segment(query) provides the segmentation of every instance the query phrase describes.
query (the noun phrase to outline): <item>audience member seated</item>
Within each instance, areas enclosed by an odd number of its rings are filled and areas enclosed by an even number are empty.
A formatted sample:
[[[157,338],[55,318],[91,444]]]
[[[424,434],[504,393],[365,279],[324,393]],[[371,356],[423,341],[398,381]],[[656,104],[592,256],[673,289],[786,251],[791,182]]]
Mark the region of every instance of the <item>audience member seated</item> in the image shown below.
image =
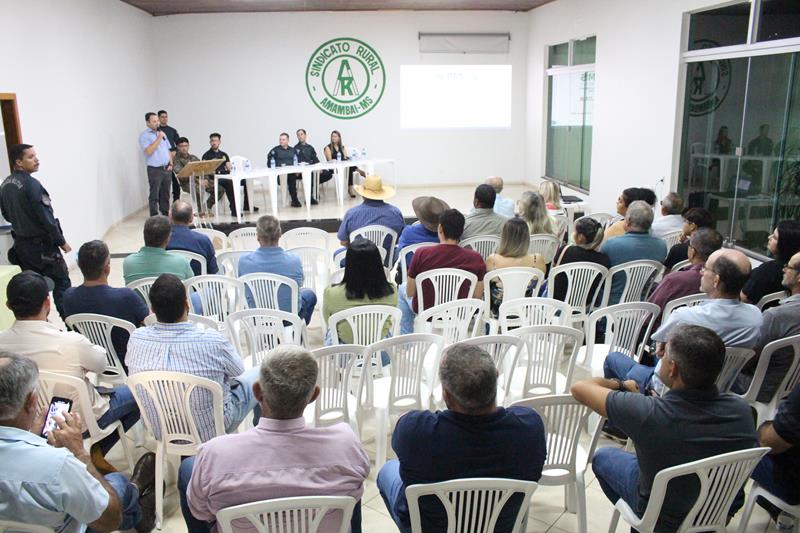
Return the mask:
[[[170,212],[171,231],[166,250],[182,250],[196,253],[206,258],[207,274],[219,274],[214,247],[209,237],[190,228],[193,222],[193,207],[185,201],[178,200],[172,204]],[[190,263],[195,276],[201,274],[201,265],[195,260]]]
[[[135,401],[127,386],[121,385],[100,390],[91,384],[87,376],[87,372],[102,373],[106,367],[106,350],[94,345],[79,333],[60,331],[57,326],[46,321],[51,309],[50,291],[54,288],[51,280],[31,271],[24,271],[12,277],[7,286],[7,306],[14,313],[15,321],[11,328],[0,333],[0,351],[7,351],[32,359],[40,370],[79,378],[85,382],[92,405],[83,407],[92,411],[99,427],[104,428],[116,421],[121,421],[126,432],[139,418],[139,412]],[[105,454],[119,441],[119,434],[114,432],[91,447],[92,459],[99,468],[109,471],[115,471],[104,459]],[[77,393],[71,398],[75,403],[72,410],[76,412],[80,409]]]
[[[228,433],[235,431],[237,427],[257,403],[253,395],[252,385],[258,378],[258,367],[252,368],[245,373],[241,358],[229,340],[216,330],[198,328],[188,321],[189,306],[184,285],[176,275],[162,274],[154,283],[150,291],[151,306],[158,322],[151,326],[138,329],[131,335],[128,346],[127,360],[131,376],[141,372],[158,371],[182,372],[215,381],[221,386],[223,393],[223,410],[225,429]],[[215,436],[211,400],[208,394],[202,393],[193,398],[193,411],[201,438],[205,441]]]
[[[504,188],[504,183],[502,178],[498,176],[491,176],[486,179],[485,183],[493,188],[496,194],[494,208],[494,212],[507,218],[513,218],[515,215],[514,211],[515,207],[515,202],[510,198],[505,198],[500,195]]]
[[[645,188],[633,187],[624,189],[621,195],[617,198],[616,209],[618,216],[614,218],[604,232],[604,239],[607,240],[624,235],[626,233],[625,224],[625,218],[628,208],[632,202],[639,200],[644,201],[652,207],[654,207],[656,197],[653,191]]]
[[[660,306],[662,314],[668,303],[676,299],[691,295],[698,294],[700,290],[701,270],[711,254],[718,250],[722,247],[723,238],[717,231],[709,228],[703,228],[694,232],[690,238],[688,251],[690,266],[680,271],[670,273],[665,276],[651,295],[648,301]],[[662,315],[658,315],[653,326],[656,330],[661,322]]]
[[[409,245],[429,242],[438,243],[438,222],[440,214],[449,208],[447,203],[435,197],[428,196],[416,197],[412,202],[412,208],[418,220],[419,221],[411,225],[407,225],[398,239],[397,247],[398,251]],[[407,257],[407,267],[410,262],[411,258]]]
[[[138,463],[130,481],[124,475],[114,472],[104,476],[96,469],[84,447],[80,415],[73,410],[55,418],[56,426],[45,439],[40,436],[44,418],[38,413],[37,393],[39,373],[33,359],[8,353],[0,353],[0,481],[0,519],[42,526],[59,531],[84,531],[88,526],[91,531],[106,532],[131,529],[146,522],[152,523],[153,507],[140,508],[140,496],[152,487],[154,476],[154,454],[148,454]],[[143,511],[149,516],[143,519]]]
[[[392,446],[399,459],[387,462],[377,475],[376,483],[390,515],[402,533],[410,532],[410,522],[405,490],[410,485],[433,483],[464,478],[486,477],[536,481],[540,479],[546,455],[544,426],[540,417],[534,410],[524,407],[498,407],[496,403],[497,370],[490,355],[479,347],[456,343],[447,351],[438,368],[447,411],[411,411],[400,418],[393,433]],[[432,498],[424,498],[419,502],[423,531],[446,531],[447,517],[442,506]],[[494,532],[510,532],[521,501],[520,495],[515,495],[501,513]]]
[[[365,239],[357,239],[347,248],[344,278],[341,283],[327,287],[324,292],[322,316],[326,324],[331,315],[355,307],[367,305],[384,305],[396,307],[398,303],[398,295],[396,287],[387,280],[380,254],[376,245]],[[337,326],[337,333],[340,344],[353,344],[353,333],[350,325],[341,321]],[[329,346],[332,342],[331,331],[327,331],[324,343]],[[384,328],[384,337],[388,336],[392,325],[388,320]]]
[[[415,278],[426,271],[443,268],[454,268],[471,272],[477,276],[477,285],[473,294],[474,298],[481,298],[483,294],[483,277],[486,272],[486,265],[480,253],[459,246],[465,220],[464,216],[456,209],[448,209],[441,214],[438,227],[439,245],[423,248],[415,252],[409,268],[407,282],[398,288],[399,297],[398,306],[402,310],[401,335],[414,332],[414,322],[418,307],[418,298]],[[434,302],[434,292],[432,284],[429,282],[423,287],[425,302]],[[468,290],[466,282],[461,288],[458,297],[465,298]]]
[[[673,232],[682,230],[683,222],[683,218],[681,214],[683,210],[683,198],[675,192],[671,192],[662,199],[660,209],[661,217],[655,219],[651,228],[651,234],[655,237],[663,238],[668,234]]]
[[[671,330],[660,372],[661,379],[670,389],[663,397],[626,392],[636,384],[623,383],[617,379],[593,378],[575,383],[571,388],[573,396],[629,435],[635,447],[635,453],[615,447],[602,447],[595,452],[592,467],[602,490],[613,504],[621,497],[640,517],[647,506],[655,475],[663,469],[725,453],[755,447],[756,441],[750,410],[745,401],[735,395],[719,393],[714,383],[723,367],[725,355],[723,340],[707,327],[686,325]],[[670,481],[655,531],[676,531],[697,498],[699,484],[695,476],[686,476]]]
[[[351,522],[351,533],[361,533],[361,501],[364,481],[370,470],[369,459],[349,424],[341,423],[325,427],[306,427],[303,413],[306,406],[316,400],[321,391],[317,383],[319,369],[313,356],[300,346],[285,345],[273,349],[261,363],[259,379],[253,385],[253,392],[261,407],[262,416],[255,427],[242,433],[217,437],[202,445],[198,455],[184,459],[179,470],[179,488],[181,509],[190,533],[210,532],[217,512],[226,507],[276,498],[311,496],[350,496],[358,500]],[[339,530],[334,513],[321,521],[319,532],[331,533]]]
[[[558,250],[553,263],[553,267],[578,262],[588,262],[595,263],[606,268],[610,267],[608,256],[597,249],[602,245],[604,232],[601,224],[596,220],[589,218],[582,218],[575,222],[572,239],[574,244],[565,244]],[[564,273],[555,277],[554,298],[563,301],[565,300],[567,291],[567,277]],[[600,282],[599,279],[593,284],[590,295],[594,292]]]
[[[529,254],[530,238],[527,224],[521,219],[517,217],[506,220],[503,228],[500,243],[496,251],[487,257],[486,262],[487,271],[511,267],[527,267],[539,269],[544,274],[546,266],[543,257],[538,254]],[[503,285],[498,281],[490,286],[492,311],[496,313],[503,298]],[[528,290],[534,290],[532,285]]]
[[[167,253],[166,247],[170,239],[171,228],[168,217],[161,215],[148,217],[144,225],[144,246],[137,252],[126,257],[123,262],[123,274],[126,285],[139,279],[158,276],[165,273],[173,274],[183,281],[195,275],[187,259],[183,257]]]
[[[530,235],[543,234],[556,235],[556,230],[553,221],[549,215],[543,198],[539,193],[531,191],[525,191],[517,204],[517,210],[520,217],[528,224]]]
[[[538,189],[539,194],[542,196],[545,202],[548,212],[552,214],[563,214],[564,212],[561,205],[561,189],[559,184],[555,181],[546,179],[541,182]]]
[[[741,299],[747,303],[756,304],[766,295],[783,290],[782,283],[782,270],[793,255],[800,251],[800,220],[784,220],[779,222],[773,233],[769,236],[767,248],[774,259],[763,263],[754,269],[747,283],[742,290]]]
[[[737,296],[750,274],[750,262],[743,253],[732,249],[720,249],[710,255],[701,271],[700,290],[709,298],[694,306],[676,309],[650,338],[656,342],[656,355],[660,360],[664,354],[664,349],[669,333],[680,324],[698,325],[711,329],[719,335],[725,346],[732,347],[754,348],[758,341],[762,324],[761,312],[755,306],[740,302]],[[612,351],[604,361],[604,377],[636,381],[637,387],[630,389],[645,392],[652,390],[659,394],[663,393],[663,384],[654,372],[658,372],[659,362],[655,368],[635,363],[631,356]]]
[[[714,219],[710,212],[703,208],[697,207],[693,207],[684,210],[682,214],[683,223],[682,228],[681,242],[672,246],[668,252],[667,257],[664,261],[665,268],[670,271],[677,263],[688,260],[688,248],[690,236],[696,231],[701,228],[714,228]]]
[[[310,321],[317,302],[317,297],[312,289],[302,288],[304,280],[304,273],[301,258],[284,250],[279,245],[279,240],[282,234],[281,226],[278,219],[270,215],[265,215],[258,219],[256,227],[257,238],[260,246],[256,251],[241,256],[238,266],[238,273],[239,277],[249,274],[261,272],[280,275],[294,280],[297,284],[299,289],[298,314],[308,325]],[[288,287],[280,287],[278,297],[278,301],[280,309],[287,312],[291,311],[290,291]],[[252,293],[248,288],[246,296],[249,307],[256,307]]]
[[[81,313],[93,313],[112,317],[127,321],[137,327],[143,325],[144,318],[149,315],[149,310],[143,299],[135,292],[127,287],[115,288],[107,285],[111,267],[109,249],[103,241],[95,240],[83,244],[78,251],[77,261],[84,278],[83,285],[69,288],[65,293],[63,303],[66,317]],[[120,362],[127,372],[125,361],[129,332],[120,328],[113,328],[111,334],[112,343]]]
[[[610,266],[614,267],[631,261],[642,260],[653,260],[659,262],[663,261],[667,252],[666,245],[663,239],[651,236],[649,232],[653,219],[653,209],[643,201],[634,201],[626,208],[625,223],[625,234],[612,240],[607,240],[602,246],[600,251],[608,256]],[[619,302],[628,278],[621,272],[613,275],[611,293],[608,304],[613,305]]]
[[[494,189],[485,183],[476,188],[473,201],[473,209],[465,216],[465,222],[464,231],[462,235],[462,240],[481,235],[487,235],[500,236],[503,226],[508,219],[494,211],[494,206],[496,194]]]
[[[782,285],[791,295],[782,300],[779,306],[769,308],[763,312],[763,321],[758,342],[755,347],[758,354],[771,342],[800,334],[800,251],[792,256],[783,268],[783,274]],[[794,359],[794,350],[790,347],[786,347],[772,354],[764,380],[757,396],[757,401],[768,403],[771,400],[789,369]],[[747,363],[737,378],[732,390],[741,394],[745,393],[749,387],[753,377],[758,360],[758,356]]]

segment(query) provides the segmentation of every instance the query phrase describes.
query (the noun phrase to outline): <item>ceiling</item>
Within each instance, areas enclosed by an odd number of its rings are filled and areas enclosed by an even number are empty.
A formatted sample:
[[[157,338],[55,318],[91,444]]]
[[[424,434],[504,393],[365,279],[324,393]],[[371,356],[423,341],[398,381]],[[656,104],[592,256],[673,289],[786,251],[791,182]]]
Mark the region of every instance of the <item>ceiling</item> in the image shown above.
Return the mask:
[[[407,10],[433,10],[456,11],[473,10],[528,11],[554,0],[373,0],[122,0],[155,16],[194,13],[268,12],[305,11],[364,11]]]

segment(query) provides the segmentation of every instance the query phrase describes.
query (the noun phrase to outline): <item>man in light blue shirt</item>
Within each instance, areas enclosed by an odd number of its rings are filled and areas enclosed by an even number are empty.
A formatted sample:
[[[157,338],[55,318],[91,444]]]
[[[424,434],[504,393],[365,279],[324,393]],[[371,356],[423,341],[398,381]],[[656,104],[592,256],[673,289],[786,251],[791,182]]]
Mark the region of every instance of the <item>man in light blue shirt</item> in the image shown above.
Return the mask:
[[[304,281],[304,272],[301,259],[297,256],[285,251],[278,244],[282,233],[280,223],[277,218],[266,214],[258,219],[256,230],[260,248],[249,254],[244,255],[240,258],[238,266],[238,277],[254,273],[267,273],[280,275],[292,279],[297,285],[299,289],[298,302],[298,315],[305,320],[306,324],[310,322],[317,300],[315,293],[311,289],[301,288]],[[278,289],[278,306],[281,311],[292,312],[291,292],[288,286],[283,285]],[[256,302],[249,288],[246,295],[249,307],[256,307]]]
[[[156,113],[149,112],[144,115],[147,127],[139,136],[139,144],[145,157],[149,187],[149,197],[148,197],[150,216],[159,214],[168,215],[170,200],[170,191],[172,179],[172,145],[163,131],[158,131],[159,122]]]
[[[170,213],[171,230],[169,241],[166,246],[166,250],[183,250],[196,253],[204,257],[206,261],[206,274],[218,274],[219,268],[216,260],[215,249],[209,237],[190,228],[193,222],[193,209],[190,203],[180,200],[173,202]],[[201,264],[196,260],[192,260],[190,264],[195,275],[201,275]]]
[[[495,191],[496,195],[494,206],[494,212],[507,218],[513,218],[515,215],[515,203],[513,199],[501,197],[501,195],[504,185],[502,178],[498,176],[491,176],[485,180],[486,184],[491,186]]]
[[[44,526],[63,533],[82,533],[89,526],[94,531],[106,532],[131,529],[143,518],[139,502],[139,488],[118,472],[103,476],[96,470],[83,444],[80,416],[76,413],[68,412],[56,417],[57,427],[50,431],[47,441],[39,435],[44,421],[38,417],[37,389],[39,374],[36,364],[29,358],[2,352],[0,356],[0,519]]]

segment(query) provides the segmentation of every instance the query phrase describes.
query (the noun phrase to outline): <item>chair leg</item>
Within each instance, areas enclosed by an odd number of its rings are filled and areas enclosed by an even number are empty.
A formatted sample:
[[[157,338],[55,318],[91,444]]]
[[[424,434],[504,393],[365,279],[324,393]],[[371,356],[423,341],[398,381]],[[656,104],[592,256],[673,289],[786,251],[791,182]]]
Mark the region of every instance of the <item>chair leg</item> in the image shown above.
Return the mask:
[[[576,497],[577,499],[576,491],[576,487],[574,483],[570,483],[565,485],[565,507],[566,511],[572,513],[576,513]]]
[[[585,480],[583,472],[579,472],[576,477],[575,487],[577,508],[576,512],[578,524],[578,533],[587,533],[588,529],[587,522],[587,513],[586,490]]]
[[[132,475],[134,468],[134,464],[132,455],[126,434],[123,427],[121,423],[120,423],[117,428],[121,444],[125,454],[130,470]]]
[[[609,529],[609,533],[616,533],[617,526],[619,519],[620,515],[619,511],[618,511],[615,506],[610,523]]]
[[[388,431],[388,409],[382,408],[376,408],[375,413],[375,418],[376,460],[375,458],[376,471],[379,471],[386,461],[388,439],[387,435]]]
[[[214,179],[214,207],[215,219],[218,220],[219,218],[219,196],[218,191],[219,187],[219,183],[218,179]]]
[[[758,495],[757,493],[759,487],[757,483],[753,482],[750,488],[745,506],[740,519],[738,533],[745,533],[748,524],[756,501]]]
[[[156,522],[156,529],[162,530],[163,524],[163,508],[164,490],[163,486],[164,480],[164,470],[165,452],[163,444],[159,443],[156,450],[155,482],[156,498],[155,506]]]

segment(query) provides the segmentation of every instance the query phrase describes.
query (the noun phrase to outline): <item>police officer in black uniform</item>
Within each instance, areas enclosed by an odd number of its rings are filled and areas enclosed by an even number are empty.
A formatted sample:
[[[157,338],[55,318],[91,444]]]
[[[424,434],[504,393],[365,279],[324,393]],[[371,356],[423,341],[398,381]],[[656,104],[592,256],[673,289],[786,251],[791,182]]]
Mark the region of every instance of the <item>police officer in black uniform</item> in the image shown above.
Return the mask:
[[[315,164],[319,162],[316,152],[313,146],[312,146],[306,142],[307,135],[306,130],[301,128],[296,131],[298,142],[294,147],[299,163]],[[314,205],[318,204],[314,190],[312,190],[311,200],[311,204]]]
[[[168,125],[168,112],[162,109],[157,114],[159,122],[158,131],[163,131],[165,134],[171,146],[169,151],[175,155],[177,151],[177,143],[180,136],[177,130],[171,126]],[[176,176],[176,172],[173,170],[172,181],[172,193],[173,201],[176,201],[180,199],[181,189],[180,184]]]
[[[267,159],[268,165],[277,167],[292,166],[296,155],[295,149],[289,145],[289,134],[284,132],[279,135],[279,145],[275,146],[268,152]],[[302,207],[297,195],[296,180],[301,178],[301,174],[293,173],[287,176],[289,192],[291,197],[291,203],[292,207]]]
[[[10,156],[14,170],[0,185],[0,209],[4,218],[11,223],[14,244],[9,251],[8,258],[11,263],[19,265],[22,270],[32,270],[52,279],[54,285],[53,294],[56,307],[60,315],[64,318],[62,299],[65,290],[71,286],[67,266],[60,251],[67,253],[71,251],[70,245],[66,243],[58,220],[54,216],[49,194],[37,179],[31,175],[39,170],[39,161],[33,146],[26,144],[17,144],[10,149]]]

